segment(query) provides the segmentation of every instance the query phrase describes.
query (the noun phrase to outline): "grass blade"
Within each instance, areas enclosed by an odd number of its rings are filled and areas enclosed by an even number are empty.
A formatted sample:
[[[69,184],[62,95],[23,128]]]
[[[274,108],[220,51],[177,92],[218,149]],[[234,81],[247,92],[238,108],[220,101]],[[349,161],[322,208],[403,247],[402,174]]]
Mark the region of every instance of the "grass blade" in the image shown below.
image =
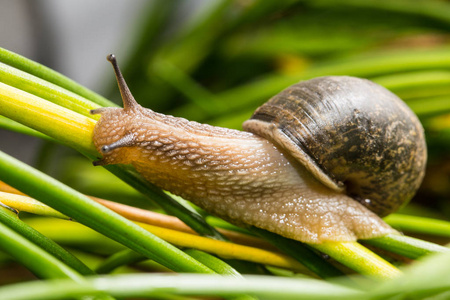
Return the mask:
[[[25,92],[0,82],[0,110],[2,115],[22,124],[54,138],[76,149],[80,149],[93,154],[97,153],[92,141],[92,132],[96,122],[90,118],[86,117],[36,96]]]
[[[148,259],[148,258],[140,254],[130,250],[126,249],[116,253],[112,255],[105,260],[97,267],[96,272],[99,274],[106,274],[111,272],[115,269],[119,267],[124,265],[128,265],[140,262]]]
[[[78,259],[67,251],[51,240],[29,226],[20,220],[16,216],[12,216],[3,209],[0,209],[0,222],[7,226],[27,239],[31,242],[40,247],[47,252],[55,257],[68,266],[75,270],[81,274],[86,275],[91,275],[95,273],[90,269]]]
[[[362,274],[384,280],[398,277],[401,273],[398,269],[374,253],[356,242],[340,242],[330,243],[312,244],[310,246],[328,255],[344,265]]]
[[[432,255],[409,267],[405,271],[405,275],[394,280],[386,282],[377,286],[373,287],[367,296],[368,299],[386,299],[394,296],[398,299],[432,299],[428,297],[441,293],[450,291],[450,278],[448,270],[448,266],[450,265],[450,252]]]
[[[222,296],[226,297],[247,294],[265,299],[284,300],[311,299],[364,299],[364,292],[315,279],[294,279],[269,276],[247,276],[243,278],[194,275],[164,275],[135,274],[131,275],[123,275],[96,277],[90,277],[88,284],[79,284],[67,281],[49,281],[26,283],[0,287],[0,298],[12,300],[30,300],[45,299],[49,300],[79,296],[102,291],[118,297],[156,297],[162,292],[177,295]]]
[[[0,248],[13,257],[40,278],[70,278],[81,283],[84,279],[81,275],[42,249],[8,227],[2,223],[0,223]],[[2,217],[6,214],[8,214],[3,207],[0,207],[2,211]]]
[[[322,257],[313,251],[302,243],[294,240],[288,239],[274,233],[254,227],[250,230],[266,239],[281,250],[294,258],[314,273],[318,275],[323,278],[327,278],[339,276],[343,276],[343,273],[328,262]]]
[[[100,107],[100,106],[72,92],[34,76],[4,64],[0,63],[0,81],[15,88],[32,94],[81,114],[90,118],[97,119],[100,117],[98,116],[91,115],[89,111]]]
[[[399,235],[395,235],[391,234],[383,237],[368,240],[364,240],[363,242],[370,245],[404,256],[412,259],[416,259],[423,256],[434,253],[441,253],[450,251],[448,248],[432,243],[410,237]]]
[[[445,237],[450,237],[450,222],[444,220],[440,220],[422,217],[405,215],[397,214],[393,214],[388,216],[384,219],[387,223],[398,230],[403,231],[414,233],[428,234],[433,235]]]
[[[51,69],[17,54],[0,47],[0,61],[6,64],[30,74],[73,92],[102,106],[117,106],[105,98],[95,93],[63,75]]]
[[[238,278],[242,278],[241,274],[229,265],[223,261],[205,252],[194,249],[186,249],[185,252],[196,259],[204,264],[213,270],[218,274],[236,277]]]

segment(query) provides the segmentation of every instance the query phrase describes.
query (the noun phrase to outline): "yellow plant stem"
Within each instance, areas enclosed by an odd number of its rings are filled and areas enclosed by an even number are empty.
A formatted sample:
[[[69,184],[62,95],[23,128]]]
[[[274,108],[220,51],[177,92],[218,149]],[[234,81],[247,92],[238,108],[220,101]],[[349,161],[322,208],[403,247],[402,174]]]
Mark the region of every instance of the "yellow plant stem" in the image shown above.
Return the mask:
[[[93,129],[95,125],[96,121],[55,104],[36,96],[2,83],[0,83],[0,114],[11,119],[45,134],[73,147],[87,152],[93,154],[97,153],[93,144],[92,139]]]
[[[401,274],[400,270],[395,267],[368,249],[356,242],[327,242],[329,243],[315,244],[311,244],[312,247],[332,257],[339,262],[362,274],[371,276],[372,278],[376,278],[384,280],[397,277]]]
[[[2,181],[0,181],[0,191],[2,192],[15,194],[20,195],[24,195],[25,197],[25,194],[14,188],[7,184]]]
[[[40,215],[52,217],[66,219],[70,219],[64,215],[50,207],[34,199],[27,196],[4,192],[0,192],[0,202],[5,205],[15,209],[19,211],[29,212]]]
[[[102,199],[94,197],[89,197],[92,199],[130,220],[179,231],[191,234],[198,235],[197,233],[179,219],[175,217],[162,214]],[[36,200],[25,195],[19,191],[0,181],[0,202],[17,210],[45,216],[68,219],[66,216],[47,206]],[[276,248],[267,242],[259,238],[245,234],[223,229],[218,230],[233,242],[243,245],[251,246],[268,250],[276,251]]]
[[[285,255],[276,252],[243,245],[236,244],[228,242],[219,241],[179,231],[147,224],[140,222],[136,222],[137,224],[154,234],[172,244],[182,247],[192,248],[215,254],[225,258],[232,258],[244,260],[290,269],[300,270],[304,271],[305,267],[295,260]],[[8,193],[0,192],[0,202],[21,211],[25,211],[48,216],[67,219],[67,217],[51,208],[30,197]],[[56,222],[58,220],[51,220]]]
[[[252,247],[234,244],[230,242],[225,242],[180,232],[173,230],[136,222],[140,226],[161,238],[177,246],[196,249],[215,254],[224,258],[244,260],[267,265],[299,271],[307,273],[310,273],[302,264],[288,256],[275,252]],[[72,237],[81,237],[89,241],[98,242],[108,246],[109,241],[113,242],[96,232],[78,223],[59,219],[32,218],[24,221],[34,228],[50,238],[55,239],[58,243],[58,237],[62,236],[66,239]]]
[[[297,261],[290,257],[279,253],[262,249],[221,241],[193,235],[165,228],[154,226],[147,224],[135,222],[145,229],[168,242],[181,247],[192,248],[215,254],[223,258],[244,260],[283,268],[306,271],[305,267]]]
[[[198,234],[183,222],[175,217],[162,214],[114,202],[102,199],[91,197],[91,198],[121,215],[131,220],[169,229],[175,230],[186,233],[198,235]],[[250,235],[219,228],[215,228],[221,233],[226,236],[229,240],[238,244],[250,246],[270,250],[277,251],[275,247],[269,243],[259,238]]]

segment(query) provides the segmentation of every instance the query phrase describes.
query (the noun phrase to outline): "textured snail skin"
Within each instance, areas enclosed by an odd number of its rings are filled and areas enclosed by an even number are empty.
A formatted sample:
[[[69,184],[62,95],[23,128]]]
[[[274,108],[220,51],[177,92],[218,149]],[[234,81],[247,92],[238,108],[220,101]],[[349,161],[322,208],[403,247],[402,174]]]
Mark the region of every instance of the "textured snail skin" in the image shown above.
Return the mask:
[[[255,126],[255,133],[263,127],[273,133],[264,138],[252,133],[211,126],[157,113],[142,107],[134,100],[120,72],[113,56],[107,57],[113,64],[124,103],[124,108],[101,108],[91,112],[102,116],[95,126],[93,140],[96,147],[103,156],[95,165],[118,164],[132,164],[145,179],[162,188],[193,202],[209,212],[238,225],[251,225],[274,232],[286,237],[309,243],[319,243],[327,241],[353,241],[357,239],[367,239],[382,236],[395,231],[385,223],[373,212],[344,193],[344,189],[333,183],[333,179],[328,179],[328,186],[319,181],[327,176],[310,173],[318,171],[306,165],[304,161],[286,151],[298,151],[276,138],[283,128],[274,123],[264,121],[263,126],[259,121],[247,123],[250,129]],[[271,143],[269,139],[281,143]]]
[[[310,243],[318,243],[326,241],[351,241],[381,236],[394,231],[372,212],[346,195],[328,188],[321,184],[293,159],[269,142],[255,134],[211,126],[160,114],[141,107],[137,103],[127,108],[103,108],[96,112],[101,113],[101,117],[94,130],[94,142],[100,153],[103,146],[113,144],[125,137],[127,146],[117,148],[106,152],[103,158],[98,164],[132,164],[145,179],[162,188],[193,202],[209,212],[239,225],[251,225],[277,233],[286,237]]]

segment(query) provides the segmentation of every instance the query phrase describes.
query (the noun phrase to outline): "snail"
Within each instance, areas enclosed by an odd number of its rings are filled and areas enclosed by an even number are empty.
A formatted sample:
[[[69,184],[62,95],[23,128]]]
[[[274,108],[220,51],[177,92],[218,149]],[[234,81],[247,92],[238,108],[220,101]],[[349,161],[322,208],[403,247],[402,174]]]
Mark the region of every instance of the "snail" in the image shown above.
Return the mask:
[[[396,210],[411,199],[422,181],[426,160],[426,148],[423,129],[418,119],[402,100],[386,89],[366,79],[344,76],[319,77],[292,85],[258,108],[250,119],[243,123],[244,131],[222,128],[161,114],[142,107],[136,102],[126,84],[114,56],[110,55],[106,58],[112,63],[124,104],[124,108],[99,108],[90,112],[101,116],[94,129],[93,141],[97,149],[103,156],[95,165],[118,164],[132,164],[145,179],[162,188],[193,202],[208,212],[238,225],[255,226],[305,243],[318,243],[334,241],[352,241],[383,236],[397,232],[380,218]]]

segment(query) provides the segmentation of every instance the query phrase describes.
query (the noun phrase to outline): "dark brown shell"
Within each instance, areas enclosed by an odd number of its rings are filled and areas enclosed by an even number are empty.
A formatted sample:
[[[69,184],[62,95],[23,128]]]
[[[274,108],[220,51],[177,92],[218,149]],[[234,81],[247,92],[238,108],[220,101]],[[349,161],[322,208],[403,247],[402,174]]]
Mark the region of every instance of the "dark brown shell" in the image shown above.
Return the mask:
[[[426,146],[422,127],[417,117],[398,97],[384,88],[368,80],[344,76],[322,77],[298,83],[284,90],[257,109],[252,118],[244,123],[244,129],[272,140],[289,152],[302,163],[319,179],[329,186],[336,189],[344,187],[348,195],[359,201],[380,216],[384,216],[396,210],[411,199],[422,181],[426,162]]]

